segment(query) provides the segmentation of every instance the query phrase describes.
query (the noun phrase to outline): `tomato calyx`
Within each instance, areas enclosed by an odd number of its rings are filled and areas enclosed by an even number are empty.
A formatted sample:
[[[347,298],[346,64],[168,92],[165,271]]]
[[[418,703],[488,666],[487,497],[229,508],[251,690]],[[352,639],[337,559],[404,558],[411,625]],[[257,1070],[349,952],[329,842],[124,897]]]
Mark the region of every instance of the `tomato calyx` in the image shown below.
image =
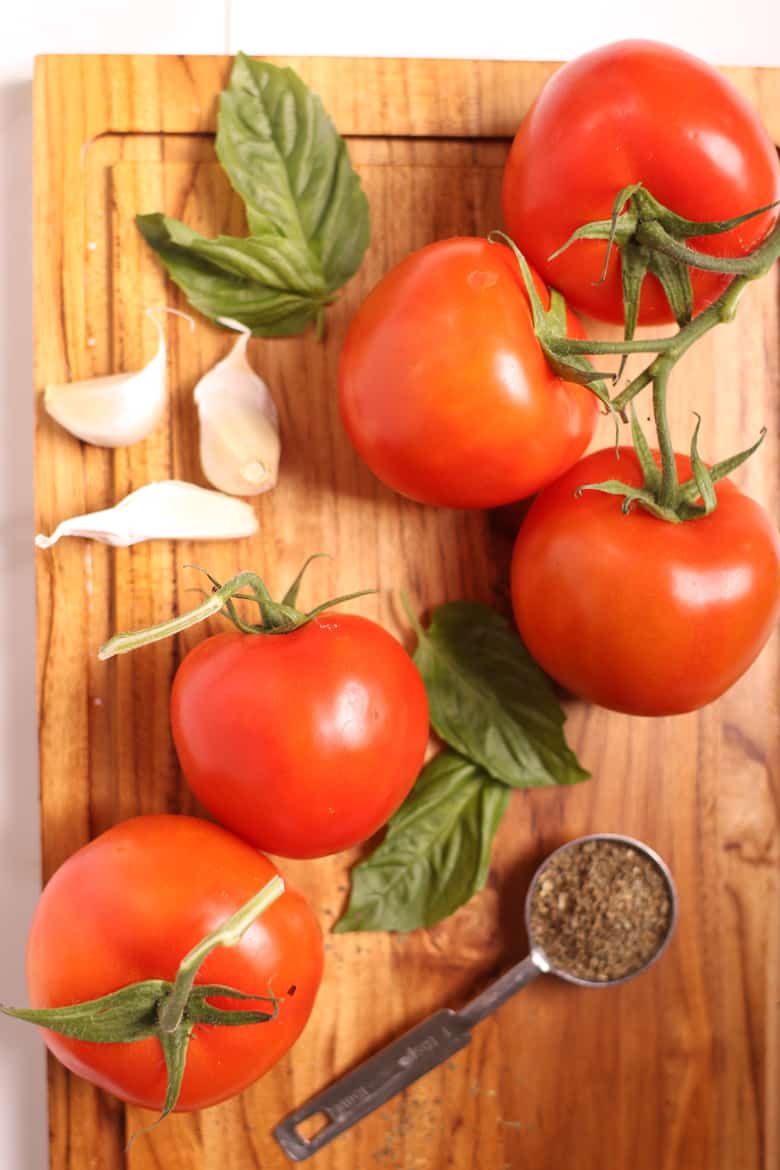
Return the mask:
[[[632,486],[616,479],[585,484],[576,489],[575,496],[579,497],[586,491],[596,491],[622,497],[622,512],[627,515],[635,503],[658,519],[673,523],[678,523],[709,515],[717,505],[715,484],[729,475],[757,450],[766,435],[766,428],[763,428],[757,441],[750,447],[709,467],[702,461],[698,449],[698,439],[701,417],[697,414],[690,450],[692,478],[677,486],[673,497],[663,500],[663,474],[642,430],[632,403],[631,410],[631,427],[633,444],[643,475],[643,487]]]
[[[593,392],[609,413],[612,409],[609,393],[603,379],[614,381],[614,374],[596,371],[584,355],[591,350],[576,351],[558,343],[568,341],[566,334],[566,303],[561,293],[557,289],[550,288],[550,308],[545,310],[540,298],[526,258],[511,238],[504,231],[492,230],[487,237],[489,243],[503,243],[511,249],[519,266],[531,308],[535,335],[550,366],[556,374],[568,381],[583,385]]]
[[[155,1126],[174,1109],[179,1098],[191,1036],[196,1025],[229,1026],[264,1023],[275,1019],[279,1010],[279,1000],[269,991],[268,995],[248,994],[231,987],[215,984],[193,984],[204,959],[219,946],[236,946],[248,929],[285,891],[283,879],[277,874],[237,911],[189,951],[181,961],[174,981],[155,979],[140,981],[93,1000],[55,1008],[33,1009],[0,1005],[2,1013],[81,1041],[96,1043],[129,1043],[155,1037],[163,1050],[167,1074],[166,1098]],[[265,1001],[271,1005],[270,1011],[217,1008],[207,1001],[217,997],[236,1000]]]
[[[297,599],[303,576],[310,563],[325,554],[319,554],[309,556],[279,603],[274,601],[260,576],[252,571],[242,571],[223,584],[200,566],[187,566],[205,573],[212,585],[212,590],[198,607],[186,613],[139,631],[125,632],[114,635],[99,650],[98,657],[103,660],[167,638],[221,612],[241,632],[248,635],[269,635],[289,634],[305,625],[324,611],[343,603],[372,593],[376,590],[362,590],[330,599],[305,612],[297,609]],[[234,603],[235,599],[254,602],[258,605],[262,620],[259,624],[247,623],[239,614]]]
[[[530,270],[520,250],[502,233],[491,233],[489,239],[502,238],[513,248],[532,307],[535,331],[547,360],[562,377],[580,381],[595,392],[610,412],[627,423],[627,411],[630,406],[632,437],[645,482],[641,488],[613,480],[585,485],[577,491],[594,490],[621,496],[626,514],[635,502],[660,520],[676,523],[709,515],[718,504],[714,484],[732,472],[758,449],[767,430],[763,428],[755,444],[708,468],[698,453],[699,416],[690,444],[692,479],[680,485],[667,412],[667,391],[670,374],[675,364],[699,338],[719,324],[733,320],[739,299],[748,283],[768,273],[780,255],[780,220],[756,251],[738,261],[715,260],[737,274],[713,304],[692,318],[683,305],[679,333],[669,337],[637,340],[633,337],[638,311],[639,285],[636,290],[637,305],[626,312],[625,339],[616,342],[571,339],[566,336],[563,298],[552,289],[550,310],[545,313],[534,287]],[[671,226],[684,235],[709,234],[726,230],[767,209],[763,208],[735,220],[699,225],[666,210],[640,185],[622,189],[615,200],[612,220],[586,225],[570,238],[597,238],[606,230],[610,248],[616,242],[628,246],[646,226],[655,238],[663,231],[672,240]],[[586,355],[617,354],[624,358],[631,353],[655,353],[655,358],[614,397],[605,396],[603,378],[611,377],[614,383],[621,377],[623,364],[615,375],[601,375],[594,371]],[[651,384],[653,413],[660,457],[660,469],[633,412],[633,399]],[[641,221],[636,206],[652,208],[654,216]],[[697,263],[703,255],[675,242],[674,247],[683,249]]]
[[[648,273],[654,275],[662,285],[676,322],[682,328],[691,321],[693,313],[693,293],[689,269],[694,268],[722,274],[753,276],[762,275],[761,260],[754,254],[736,258],[713,256],[688,246],[687,239],[723,234],[777,206],[775,202],[728,220],[697,222],[678,215],[655,198],[640,182],[623,188],[616,196],[610,219],[591,222],[580,227],[548,258],[551,262],[579,240],[605,240],[607,244],[600,282],[605,281],[613,247],[620,249],[626,341],[633,339],[637,325],[642,286]]]

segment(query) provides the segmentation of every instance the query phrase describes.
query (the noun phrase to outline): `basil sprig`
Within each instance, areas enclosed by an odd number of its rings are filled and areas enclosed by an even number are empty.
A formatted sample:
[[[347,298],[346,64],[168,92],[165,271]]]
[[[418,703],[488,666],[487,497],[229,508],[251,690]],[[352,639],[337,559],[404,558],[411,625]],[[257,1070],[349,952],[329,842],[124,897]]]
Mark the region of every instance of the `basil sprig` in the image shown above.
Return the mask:
[[[406,931],[434,925],[463,905],[486,882],[493,839],[508,805],[511,789],[574,783],[589,778],[566,742],[563,731],[565,717],[550,683],[507,620],[482,603],[454,602],[437,608],[426,631],[411,617],[419,638],[414,658],[425,683],[433,728],[450,747],[439,753],[423,770],[407,800],[390,820],[385,838],[375,851],[353,869],[349,906],[335,931],[382,930]]]
[[[346,144],[318,98],[294,72],[238,53],[227,89],[220,95],[216,151],[231,184],[244,201],[250,235],[245,237],[220,236],[212,240],[195,232],[180,221],[160,213],[136,216],[137,226],[192,305],[211,320],[227,316],[243,323],[257,336],[284,336],[302,332],[312,321],[321,327],[325,307],[359,267],[370,239],[368,202],[348,156]]]
[[[588,777],[562,734],[565,717],[549,680],[506,619],[484,604],[461,601],[444,604],[435,611],[427,631],[414,621],[419,643],[413,658],[423,678],[429,700],[431,724],[438,735],[460,753],[483,767],[492,777],[516,788],[576,783]]]
[[[390,821],[385,838],[372,855],[353,870],[350,908],[334,928],[338,932],[361,930],[409,931],[421,926],[431,926],[449,915],[484,885],[488,874],[493,838],[509,802],[510,788],[492,779],[483,769],[454,752],[445,749],[424,768],[408,798]]]

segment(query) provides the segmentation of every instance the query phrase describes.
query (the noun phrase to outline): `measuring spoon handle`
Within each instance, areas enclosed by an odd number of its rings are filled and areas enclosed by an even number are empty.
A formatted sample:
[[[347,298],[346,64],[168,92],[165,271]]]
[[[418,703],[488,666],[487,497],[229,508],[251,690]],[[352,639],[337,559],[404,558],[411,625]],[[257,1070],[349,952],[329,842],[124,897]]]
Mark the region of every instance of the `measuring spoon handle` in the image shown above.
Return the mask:
[[[512,996],[541,974],[545,973],[545,967],[539,965],[530,953],[488,986],[457,1013],[458,1019],[470,1029],[498,1008]]]
[[[303,1161],[410,1084],[466,1046],[470,1040],[469,1028],[453,1010],[442,1009],[364,1062],[290,1115],[274,1129],[274,1136],[292,1161]],[[305,1137],[296,1129],[299,1124],[315,1114],[325,1114],[328,1122],[310,1138]]]

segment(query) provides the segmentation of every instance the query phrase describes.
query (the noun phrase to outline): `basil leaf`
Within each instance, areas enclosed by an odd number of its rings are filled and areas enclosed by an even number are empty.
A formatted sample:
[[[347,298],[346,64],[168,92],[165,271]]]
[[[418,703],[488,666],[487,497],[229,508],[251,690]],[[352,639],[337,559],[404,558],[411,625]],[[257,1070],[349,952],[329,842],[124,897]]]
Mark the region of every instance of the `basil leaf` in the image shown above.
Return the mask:
[[[439,736],[463,755],[480,765],[495,779],[517,788],[575,783],[589,777],[567,744],[563,732],[565,717],[550,682],[506,620],[484,604],[470,602],[453,602],[438,607],[426,632],[415,620],[419,641],[413,658],[423,677],[429,701],[431,723]]]
[[[251,329],[256,336],[283,336],[300,332],[321,313],[326,302],[327,292],[322,272],[311,269],[308,255],[299,244],[277,236],[238,238],[222,236],[210,241],[174,218],[155,213],[136,217],[137,226],[148,243],[154,248],[173,281],[181,288],[192,305],[213,321],[222,316],[234,318]]]
[[[370,238],[367,198],[351,165],[346,145],[319,99],[290,68],[281,69],[238,52],[227,89],[220,96],[216,152],[232,184],[244,201],[251,235],[275,233],[310,249],[313,267],[321,267],[330,290],[338,289],[359,267]]]
[[[220,236],[210,241],[176,219],[159,214],[135,217],[140,231],[193,306],[213,321],[225,316],[238,320],[258,336],[284,336],[302,332],[312,321],[321,327],[325,305],[359,267],[370,238],[369,205],[348,155],[347,148],[320,101],[291,69],[283,69],[238,53],[227,89],[220,96],[216,151],[231,183],[245,201],[250,237]]]
[[[494,835],[506,810],[511,793],[508,787],[491,779],[481,768],[451,751],[445,749],[424,768],[406,801],[390,820],[385,838],[373,854],[353,868],[349,908],[334,928],[335,932],[392,930],[405,931],[431,926],[447,917],[485,885]]]

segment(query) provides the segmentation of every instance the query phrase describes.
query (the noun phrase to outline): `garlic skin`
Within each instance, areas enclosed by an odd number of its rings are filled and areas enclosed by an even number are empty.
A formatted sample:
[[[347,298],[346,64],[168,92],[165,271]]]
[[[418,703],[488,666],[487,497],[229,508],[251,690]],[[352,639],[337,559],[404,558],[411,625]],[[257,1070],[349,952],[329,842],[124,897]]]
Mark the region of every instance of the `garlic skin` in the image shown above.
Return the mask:
[[[219,318],[219,322],[241,333],[229,354],[200,379],[194,390],[194,399],[198,409],[200,425],[200,458],[204,475],[217,488],[232,495],[256,495],[272,489],[277,481],[281,447],[277,410],[267,386],[250,365],[246,353],[250,330],[230,318]]]
[[[94,445],[112,448],[129,446],[146,438],[161,422],[166,404],[166,343],[162,324],[152,313],[163,311],[186,317],[194,329],[194,319],[176,310],[151,308],[146,310],[157,330],[159,339],[157,353],[143,369],[134,372],[109,375],[65,384],[47,385],[44,392],[44,407],[51,417],[77,438]]]
[[[133,492],[112,508],[74,517],[60,523],[51,536],[37,535],[34,542],[38,548],[49,548],[64,536],[86,537],[117,547],[125,547],[147,540],[161,539],[182,540],[205,540],[236,539],[255,534],[259,526],[254,510],[246,502],[182,481],[170,480],[150,483]]]

